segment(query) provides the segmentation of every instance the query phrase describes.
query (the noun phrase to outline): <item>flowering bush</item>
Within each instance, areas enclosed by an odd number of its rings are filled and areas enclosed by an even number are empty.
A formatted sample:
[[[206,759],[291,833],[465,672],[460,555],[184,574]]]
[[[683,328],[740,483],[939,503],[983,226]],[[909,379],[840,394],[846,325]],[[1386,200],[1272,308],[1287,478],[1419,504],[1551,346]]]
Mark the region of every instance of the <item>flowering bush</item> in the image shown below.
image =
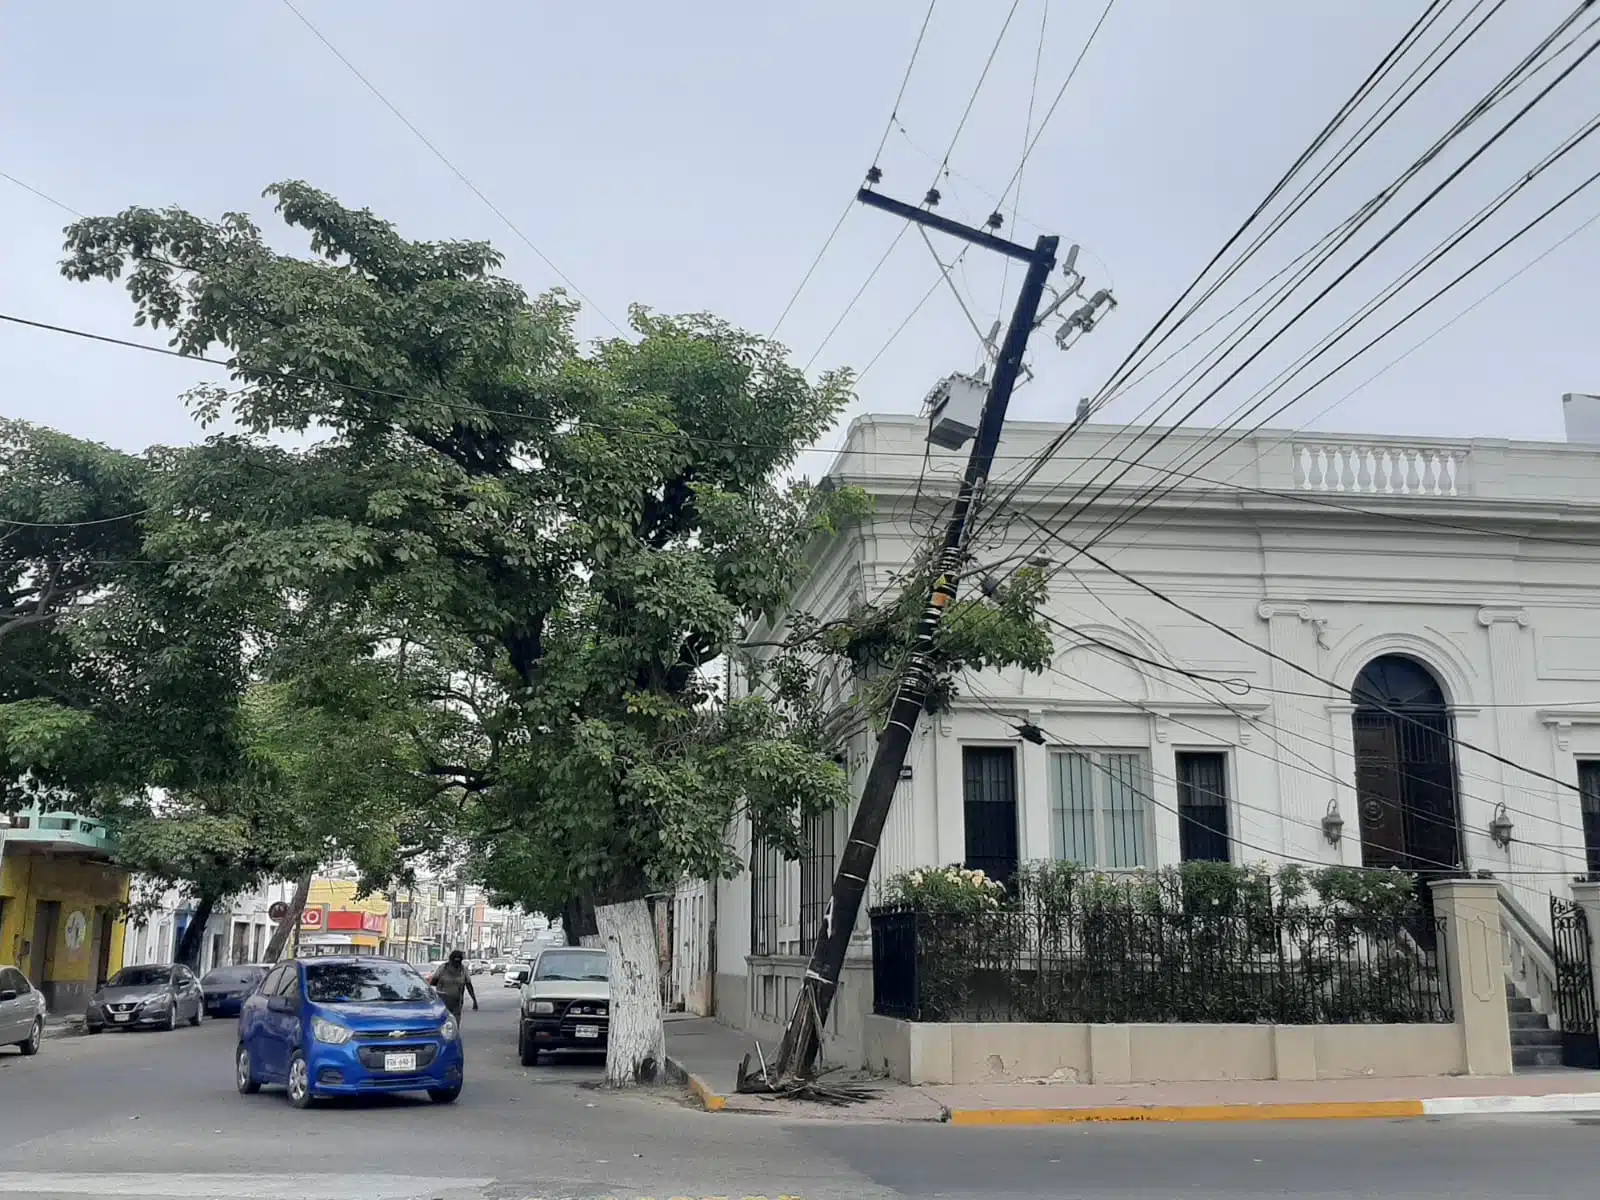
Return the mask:
[[[950,913],[975,913],[999,908],[1006,891],[1001,883],[986,876],[983,871],[950,865],[943,867],[911,870],[899,873],[890,879],[885,890],[885,898],[889,903],[908,906],[923,911]]]

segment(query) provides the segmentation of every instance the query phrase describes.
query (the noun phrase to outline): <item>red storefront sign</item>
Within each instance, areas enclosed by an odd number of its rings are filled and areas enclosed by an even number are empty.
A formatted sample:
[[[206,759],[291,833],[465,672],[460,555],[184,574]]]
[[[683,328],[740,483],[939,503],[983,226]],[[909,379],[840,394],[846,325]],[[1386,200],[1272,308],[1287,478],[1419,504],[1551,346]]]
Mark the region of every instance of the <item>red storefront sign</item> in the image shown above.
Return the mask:
[[[346,910],[337,910],[327,913],[327,928],[331,931],[361,932],[379,935],[385,934],[388,919],[380,914]]]

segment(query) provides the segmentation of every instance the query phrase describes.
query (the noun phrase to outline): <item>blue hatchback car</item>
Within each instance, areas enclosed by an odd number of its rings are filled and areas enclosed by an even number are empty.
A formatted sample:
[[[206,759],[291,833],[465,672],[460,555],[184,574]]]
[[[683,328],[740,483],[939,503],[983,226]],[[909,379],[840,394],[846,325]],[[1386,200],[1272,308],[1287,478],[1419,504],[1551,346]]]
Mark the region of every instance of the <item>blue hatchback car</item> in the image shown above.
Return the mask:
[[[432,988],[412,967],[399,961],[376,957],[331,956],[280,962],[244,1002],[239,1015],[236,1078],[239,1092],[253,1095],[264,1084],[283,1084],[291,1105],[303,1109],[322,1096],[424,1091],[437,1103],[452,1103],[460,1094],[464,1080],[464,1059],[458,1026]]]

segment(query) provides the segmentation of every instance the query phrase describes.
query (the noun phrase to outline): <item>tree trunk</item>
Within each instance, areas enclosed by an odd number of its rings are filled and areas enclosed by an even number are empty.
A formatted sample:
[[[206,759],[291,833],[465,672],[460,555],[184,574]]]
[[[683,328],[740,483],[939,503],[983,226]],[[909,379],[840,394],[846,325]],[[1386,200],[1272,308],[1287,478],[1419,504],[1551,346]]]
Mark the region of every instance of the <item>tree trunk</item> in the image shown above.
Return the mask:
[[[627,1087],[654,1082],[664,1067],[665,1039],[656,943],[647,904],[641,899],[597,906],[595,913],[600,939],[608,953],[611,978],[609,1032],[606,1062],[606,1083],[612,1087]]]
[[[585,938],[594,939],[598,932],[595,919],[594,905],[584,897],[575,897],[568,900],[563,907],[562,915],[563,932],[568,946],[599,945],[595,940],[584,942]]]
[[[278,924],[263,955],[264,961],[268,963],[274,963],[282,956],[292,934],[297,927],[308,898],[313,876],[313,872],[308,872],[299,879],[293,898],[289,905],[289,910]]]
[[[174,954],[174,961],[190,968],[198,973],[207,925],[218,900],[215,895],[202,895]]]

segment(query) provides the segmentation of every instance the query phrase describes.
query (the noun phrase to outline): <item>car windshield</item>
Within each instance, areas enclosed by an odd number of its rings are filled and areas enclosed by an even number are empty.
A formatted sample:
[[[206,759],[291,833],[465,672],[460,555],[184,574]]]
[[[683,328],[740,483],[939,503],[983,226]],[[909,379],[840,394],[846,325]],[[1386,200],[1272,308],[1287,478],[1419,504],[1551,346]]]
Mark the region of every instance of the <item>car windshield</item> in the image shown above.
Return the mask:
[[[386,962],[362,962],[358,963],[309,963],[306,968],[306,991],[310,1002],[328,1004],[386,1002],[413,1002],[429,999],[430,993],[425,981],[412,969],[402,964]]]
[[[263,969],[255,967],[230,967],[215,969],[204,976],[202,982],[203,986],[241,986],[252,985],[259,981],[265,973]]]
[[[545,953],[539,958],[535,978],[541,980],[594,981],[609,981],[608,957],[603,954],[567,951]]]
[[[109,987],[130,987],[163,985],[171,981],[172,969],[166,966],[137,966],[124,968],[116,973],[108,982]]]

